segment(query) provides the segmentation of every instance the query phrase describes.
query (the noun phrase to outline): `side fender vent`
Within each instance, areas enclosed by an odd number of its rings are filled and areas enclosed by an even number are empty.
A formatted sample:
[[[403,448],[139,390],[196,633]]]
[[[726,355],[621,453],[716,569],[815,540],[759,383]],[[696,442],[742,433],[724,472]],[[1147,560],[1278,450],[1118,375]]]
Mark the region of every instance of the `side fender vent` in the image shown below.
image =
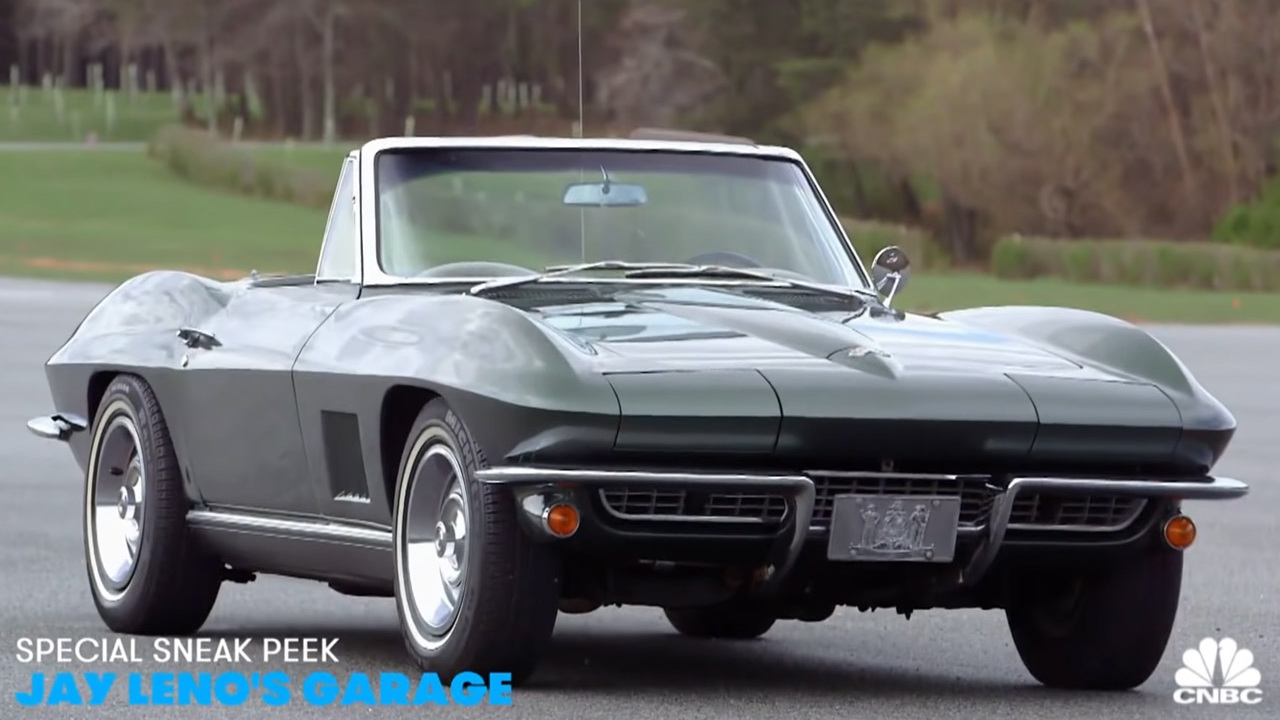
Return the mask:
[[[329,411],[321,411],[321,422],[325,462],[330,492],[335,500],[362,503],[369,503],[369,491],[361,442],[359,421],[355,414]]]

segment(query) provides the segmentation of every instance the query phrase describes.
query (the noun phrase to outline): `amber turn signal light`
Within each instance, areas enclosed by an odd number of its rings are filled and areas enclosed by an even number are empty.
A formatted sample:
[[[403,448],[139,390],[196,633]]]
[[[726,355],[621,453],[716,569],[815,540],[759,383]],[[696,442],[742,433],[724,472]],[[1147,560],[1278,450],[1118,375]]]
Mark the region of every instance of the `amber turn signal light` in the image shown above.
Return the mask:
[[[1164,523],[1163,533],[1166,541],[1170,547],[1179,550],[1184,550],[1191,546],[1196,539],[1197,531],[1195,523],[1188,517],[1184,515],[1176,515]]]
[[[556,537],[566,538],[573,535],[579,527],[580,521],[579,513],[573,505],[565,504],[556,504],[544,511],[543,522],[546,530]]]

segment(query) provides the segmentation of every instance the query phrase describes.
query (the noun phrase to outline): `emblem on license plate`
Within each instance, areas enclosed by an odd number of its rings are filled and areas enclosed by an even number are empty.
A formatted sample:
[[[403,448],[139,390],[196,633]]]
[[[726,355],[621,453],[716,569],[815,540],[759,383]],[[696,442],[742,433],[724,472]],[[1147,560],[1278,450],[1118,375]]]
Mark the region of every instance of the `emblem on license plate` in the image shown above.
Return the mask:
[[[954,556],[960,506],[959,498],[950,497],[879,497],[842,496],[835,498],[828,556],[832,559],[858,560],[947,562]]]

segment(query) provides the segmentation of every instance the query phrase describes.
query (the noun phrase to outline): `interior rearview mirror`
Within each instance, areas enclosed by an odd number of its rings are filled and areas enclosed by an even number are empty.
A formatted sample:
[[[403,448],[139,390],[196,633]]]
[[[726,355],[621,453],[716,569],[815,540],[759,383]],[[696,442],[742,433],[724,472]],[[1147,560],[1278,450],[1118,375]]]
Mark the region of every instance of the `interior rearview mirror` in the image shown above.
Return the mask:
[[[647,194],[643,186],[611,182],[607,180],[603,182],[587,183],[577,183],[569,185],[564,192],[563,204],[567,206],[586,207],[632,207],[647,204]]]
[[[910,262],[905,252],[897,246],[888,246],[879,251],[874,258],[872,264],[872,272],[876,290],[886,297],[885,305],[890,305],[897,293],[901,291],[905,286],[909,271]]]

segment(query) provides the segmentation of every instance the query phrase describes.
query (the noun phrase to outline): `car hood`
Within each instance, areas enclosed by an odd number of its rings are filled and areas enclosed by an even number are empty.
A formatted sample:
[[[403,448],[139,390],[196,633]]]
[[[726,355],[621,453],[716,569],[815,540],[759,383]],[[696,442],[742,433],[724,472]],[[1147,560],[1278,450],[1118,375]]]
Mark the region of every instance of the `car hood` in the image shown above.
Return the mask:
[[[676,288],[623,293],[608,302],[533,308],[527,311],[541,324],[570,341],[604,373],[707,369],[759,369],[843,366],[849,369],[894,375],[918,373],[1015,374],[1050,375],[1101,379],[1101,373],[1014,337],[925,316],[908,314],[904,319],[835,309],[835,302],[818,311],[801,310],[791,305],[704,288]]]
[[[551,333],[564,339],[565,352],[606,377],[619,402],[621,417],[615,448],[651,452],[693,447],[709,452],[771,453],[809,462],[842,462],[852,454],[882,458],[981,458],[1002,463],[1090,461],[1161,462],[1171,457],[1181,436],[1181,415],[1161,388],[1081,364],[1014,336],[930,317],[851,308],[852,302],[795,294],[784,303],[703,286],[629,291],[600,302],[524,308]]]

